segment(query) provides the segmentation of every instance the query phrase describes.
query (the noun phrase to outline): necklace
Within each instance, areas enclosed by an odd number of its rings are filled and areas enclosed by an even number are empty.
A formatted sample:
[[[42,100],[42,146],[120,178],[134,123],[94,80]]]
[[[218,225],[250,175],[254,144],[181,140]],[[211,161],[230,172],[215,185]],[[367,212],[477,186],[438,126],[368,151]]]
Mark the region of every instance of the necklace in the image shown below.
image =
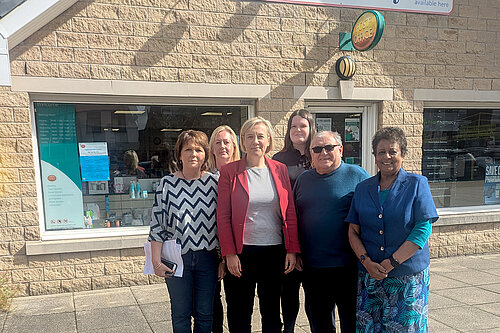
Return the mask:
[[[184,175],[183,170],[180,170],[180,171],[182,175],[185,180],[192,180],[201,178],[201,171],[200,171],[198,176],[193,178],[189,179]]]
[[[395,178],[386,186],[382,186],[379,182],[380,189],[381,191],[390,189],[392,186],[396,178]]]

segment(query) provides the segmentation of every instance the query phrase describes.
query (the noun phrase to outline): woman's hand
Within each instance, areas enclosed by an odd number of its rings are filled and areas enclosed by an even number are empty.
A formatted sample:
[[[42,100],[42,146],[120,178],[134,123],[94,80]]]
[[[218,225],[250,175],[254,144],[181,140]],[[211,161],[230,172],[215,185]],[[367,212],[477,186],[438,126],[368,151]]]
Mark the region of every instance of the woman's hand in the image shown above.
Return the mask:
[[[154,271],[155,275],[160,276],[158,277],[168,278],[172,277],[173,271],[162,263],[161,262],[161,261],[155,265],[153,262]]]
[[[296,255],[296,263],[295,268],[299,271],[303,271],[303,262],[300,255]]]
[[[369,258],[367,258],[363,263],[364,266],[367,270],[370,275],[370,276],[376,280],[381,280],[387,277],[388,273],[384,267],[381,264],[374,262]]]
[[[394,268],[391,263],[389,259],[385,259],[379,264],[382,266],[383,266],[387,273],[387,274],[394,269]]]
[[[221,281],[224,277],[226,274],[226,265],[225,261],[223,261],[219,263],[218,270],[218,281]]]
[[[283,273],[287,274],[291,272],[295,268],[296,260],[296,254],[294,253],[288,253],[286,254],[285,263],[285,272]]]
[[[227,267],[230,273],[235,276],[237,277],[241,277],[241,264],[239,258],[236,254],[230,254],[226,256],[226,261]]]

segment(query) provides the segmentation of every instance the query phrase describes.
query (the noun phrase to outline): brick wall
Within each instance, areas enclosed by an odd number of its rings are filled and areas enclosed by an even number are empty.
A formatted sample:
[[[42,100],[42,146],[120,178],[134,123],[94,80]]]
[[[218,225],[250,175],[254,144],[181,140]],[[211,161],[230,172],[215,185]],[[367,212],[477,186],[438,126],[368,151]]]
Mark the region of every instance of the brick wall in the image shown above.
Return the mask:
[[[339,32],[349,32],[355,20],[363,10],[333,7],[305,6],[253,1],[211,0],[82,0],[12,50],[10,54],[12,75],[19,76],[112,80],[272,85],[271,98],[257,101],[256,113],[271,120],[278,134],[277,145],[281,144],[285,130],[287,113],[303,106],[305,101],[294,99],[292,87],[309,85],[331,87],[339,86],[333,65],[340,56],[348,54],[354,57],[358,66],[354,81],[356,87],[393,88],[394,100],[381,102],[379,106],[379,126],[394,125],[403,127],[408,137],[409,149],[405,162],[405,169],[420,172],[422,138],[423,102],[413,100],[414,88],[435,89],[500,90],[500,2],[493,0],[455,0],[455,11],[449,16],[394,12],[383,12],[386,22],[385,32],[376,49],[365,52],[339,52],[338,47]],[[0,88],[0,271],[6,271],[14,285],[18,285],[22,295],[38,294],[152,282],[140,274],[142,257],[140,249],[39,256],[25,256],[25,242],[40,239],[34,169],[29,97],[26,93],[14,93],[8,88]],[[478,227],[435,227],[431,242],[432,257],[499,250],[499,239],[491,240],[491,235],[498,234],[498,222]]]

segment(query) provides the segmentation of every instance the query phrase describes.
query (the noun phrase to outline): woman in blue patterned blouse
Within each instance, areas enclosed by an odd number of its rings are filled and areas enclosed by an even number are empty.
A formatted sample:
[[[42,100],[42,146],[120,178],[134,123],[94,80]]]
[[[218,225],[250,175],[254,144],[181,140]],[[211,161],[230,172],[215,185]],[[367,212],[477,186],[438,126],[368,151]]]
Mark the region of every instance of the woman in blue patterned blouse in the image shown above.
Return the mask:
[[[349,232],[349,240],[352,248],[359,259],[359,267],[356,324],[356,332],[428,332],[427,317],[428,309],[430,253],[427,241],[431,233],[431,224],[438,219],[437,213],[426,178],[420,175],[406,172],[402,167],[407,148],[407,140],[402,129],[395,127],[385,127],[376,132],[372,141],[372,147],[379,173],[359,184],[356,189],[346,221],[350,223]]]
[[[165,277],[170,296],[173,333],[180,333],[191,332],[191,317],[194,317],[194,331],[201,333],[210,333],[212,325],[214,292],[217,280],[217,258],[216,249],[218,245],[216,221],[217,187],[218,177],[206,171],[209,154],[208,138],[202,131],[187,130],[180,134],[174,149],[174,154],[179,170],[173,174],[163,177],[156,193],[153,207],[149,238],[151,242],[152,256],[152,262],[156,276]],[[184,268],[182,277],[170,277],[171,270],[161,262],[161,255],[162,242],[170,239],[176,239],[181,245]]]

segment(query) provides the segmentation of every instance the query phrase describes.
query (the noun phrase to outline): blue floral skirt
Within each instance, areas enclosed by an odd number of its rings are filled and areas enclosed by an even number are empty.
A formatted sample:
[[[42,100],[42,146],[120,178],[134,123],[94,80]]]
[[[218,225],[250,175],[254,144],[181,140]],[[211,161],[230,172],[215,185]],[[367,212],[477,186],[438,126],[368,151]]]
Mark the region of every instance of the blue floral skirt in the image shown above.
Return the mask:
[[[360,271],[358,277],[357,308],[357,316],[356,332],[368,332],[372,333],[381,332],[428,332],[428,305],[430,273],[429,266],[423,270],[413,275],[389,278],[381,280],[376,280],[370,277],[368,273]]]

